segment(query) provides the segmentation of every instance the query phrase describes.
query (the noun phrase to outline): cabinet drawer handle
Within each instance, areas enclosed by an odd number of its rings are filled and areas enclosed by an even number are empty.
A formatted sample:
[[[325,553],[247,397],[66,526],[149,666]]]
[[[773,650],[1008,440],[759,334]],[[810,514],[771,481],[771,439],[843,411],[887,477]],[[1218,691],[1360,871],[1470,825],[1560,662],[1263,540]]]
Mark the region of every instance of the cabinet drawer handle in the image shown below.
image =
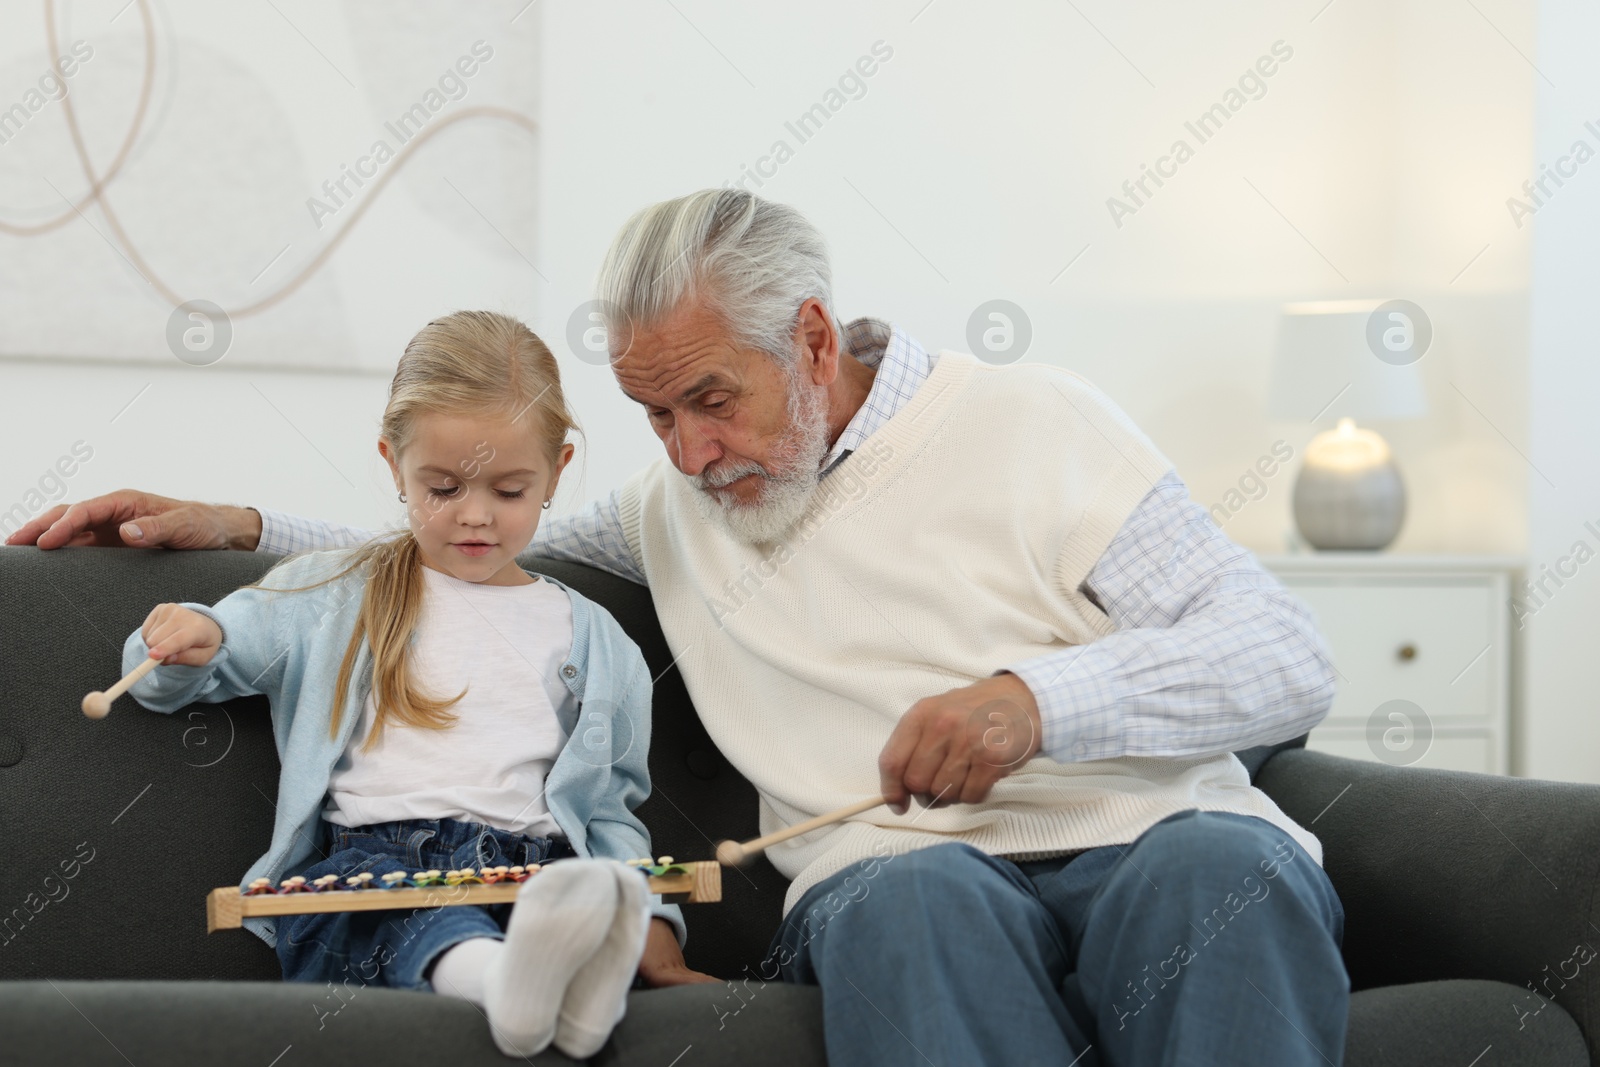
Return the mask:
[[[1416,646],[1411,643],[1406,643],[1399,647],[1397,651],[1397,657],[1402,661],[1410,661],[1416,658],[1417,652]]]

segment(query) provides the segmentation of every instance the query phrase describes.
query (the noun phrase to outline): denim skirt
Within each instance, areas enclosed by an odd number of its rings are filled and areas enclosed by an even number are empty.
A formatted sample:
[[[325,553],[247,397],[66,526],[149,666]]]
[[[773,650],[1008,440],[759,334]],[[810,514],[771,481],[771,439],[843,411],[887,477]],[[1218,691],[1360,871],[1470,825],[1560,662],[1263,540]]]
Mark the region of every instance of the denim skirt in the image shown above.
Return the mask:
[[[384,986],[429,991],[428,974],[435,959],[452,945],[475,936],[503,939],[512,904],[448,905],[426,908],[279,916],[276,921],[276,949],[286,981]],[[353,827],[327,824],[331,843],[327,857],[298,872],[309,882],[328,873],[344,878],[369,871],[378,880],[386,873],[536,864],[576,855],[564,838],[528,837],[482,824],[445,818],[405,820]]]

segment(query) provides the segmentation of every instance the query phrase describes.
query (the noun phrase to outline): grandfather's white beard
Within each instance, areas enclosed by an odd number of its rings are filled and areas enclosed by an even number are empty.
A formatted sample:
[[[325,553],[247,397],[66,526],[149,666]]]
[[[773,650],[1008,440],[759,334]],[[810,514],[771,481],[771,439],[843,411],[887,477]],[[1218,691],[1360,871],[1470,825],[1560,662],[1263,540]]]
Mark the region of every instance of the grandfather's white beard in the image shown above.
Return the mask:
[[[686,477],[696,491],[692,496],[703,518],[716,524],[738,540],[752,544],[772,543],[798,521],[817,489],[819,464],[828,451],[826,390],[800,381],[798,373],[791,369],[787,399],[789,424],[772,452],[773,472],[749,460],[730,460],[709,473]],[[755,504],[742,504],[732,493],[722,492],[720,488],[750,473],[763,478]]]

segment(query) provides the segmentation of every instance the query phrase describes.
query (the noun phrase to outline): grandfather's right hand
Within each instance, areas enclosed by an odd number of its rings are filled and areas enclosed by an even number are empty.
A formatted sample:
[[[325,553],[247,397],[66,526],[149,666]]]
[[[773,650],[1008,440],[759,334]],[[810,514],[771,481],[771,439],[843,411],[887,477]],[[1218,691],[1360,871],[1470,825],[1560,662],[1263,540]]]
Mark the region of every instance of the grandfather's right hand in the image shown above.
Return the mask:
[[[255,550],[261,533],[260,514],[251,509],[178,500],[133,490],[121,490],[76,503],[60,504],[29,521],[4,541],[6,545],[34,545],[43,550],[79,546]]]

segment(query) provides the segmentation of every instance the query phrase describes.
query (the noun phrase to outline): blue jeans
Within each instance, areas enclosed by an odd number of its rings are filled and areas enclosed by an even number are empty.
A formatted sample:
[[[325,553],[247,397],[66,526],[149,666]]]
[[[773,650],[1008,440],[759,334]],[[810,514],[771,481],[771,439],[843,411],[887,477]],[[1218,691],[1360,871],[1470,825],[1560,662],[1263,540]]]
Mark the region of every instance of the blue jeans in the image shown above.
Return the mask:
[[[813,886],[790,911],[773,941],[762,976],[821,985],[829,1065],[1127,1065],[1336,1065],[1342,1060],[1350,984],[1340,953],[1344,911],[1326,874],[1288,835],[1261,818],[1188,810],[1166,818],[1131,843],[1033,862],[1010,862],[956,843],[862,861]]]
[[[476,936],[503,939],[512,904],[446,905],[429,908],[295,915],[278,917],[276,949],[286,981],[353,983],[429,991],[428,973],[434,958],[456,943]],[[532,864],[575,855],[565,839],[527,837],[483,824],[446,819],[405,820],[349,828],[325,823],[332,836],[328,857],[298,872],[309,881],[326,874],[347,876],[370,871],[377,880],[389,872]]]

